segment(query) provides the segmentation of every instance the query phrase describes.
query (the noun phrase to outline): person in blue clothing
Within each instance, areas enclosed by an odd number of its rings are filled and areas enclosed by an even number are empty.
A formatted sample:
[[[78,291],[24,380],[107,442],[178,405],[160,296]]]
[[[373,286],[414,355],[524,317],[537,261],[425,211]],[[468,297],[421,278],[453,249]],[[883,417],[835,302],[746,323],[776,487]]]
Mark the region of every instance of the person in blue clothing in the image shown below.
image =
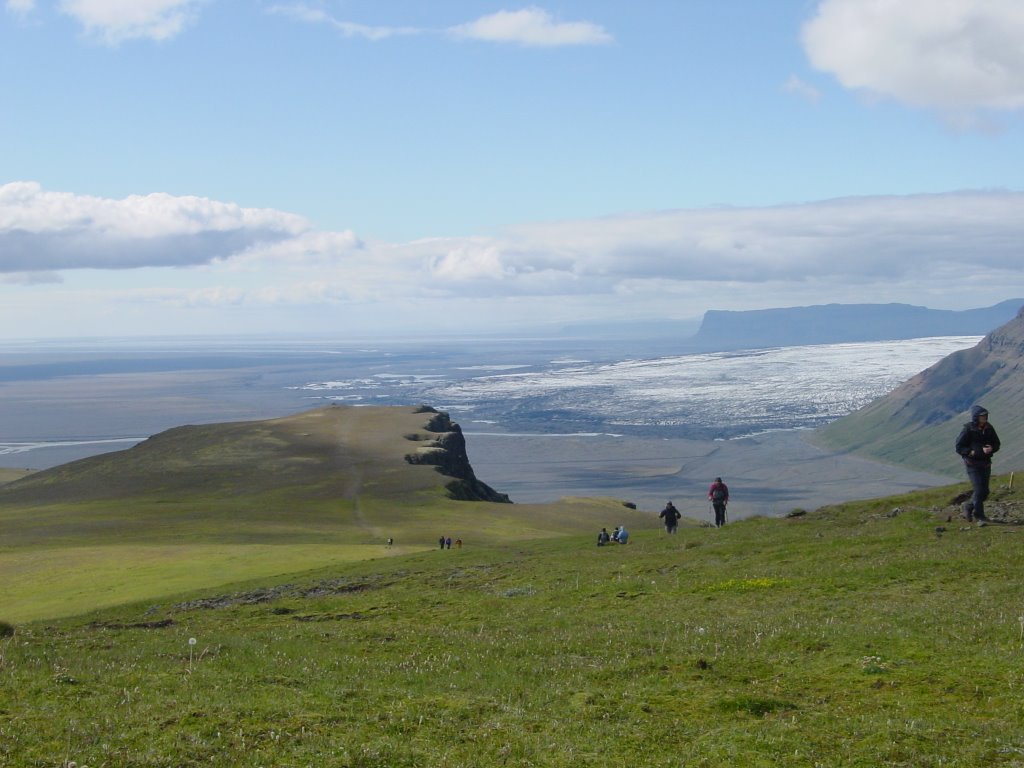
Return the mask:
[[[980,405],[976,405],[971,408],[971,421],[963,425],[955,444],[955,450],[963,459],[967,475],[972,487],[972,498],[963,504],[963,512],[969,521],[977,521],[979,525],[985,525],[988,521],[984,509],[984,503],[990,492],[989,486],[991,474],[992,457],[1001,447],[1000,440],[993,426],[988,423],[988,411]]]
[[[629,533],[624,526],[619,526],[617,540],[619,544],[626,544],[628,541]]]

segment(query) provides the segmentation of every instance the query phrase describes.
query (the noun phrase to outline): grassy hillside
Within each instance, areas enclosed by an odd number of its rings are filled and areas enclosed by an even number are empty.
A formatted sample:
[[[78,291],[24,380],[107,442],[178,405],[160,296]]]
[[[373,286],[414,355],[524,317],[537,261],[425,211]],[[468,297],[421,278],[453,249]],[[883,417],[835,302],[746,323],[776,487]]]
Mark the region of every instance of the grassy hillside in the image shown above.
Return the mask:
[[[453,501],[445,493],[449,478],[428,465],[409,465],[404,456],[432,442],[425,426],[432,415],[412,408],[353,408],[331,407],[277,420],[178,428],[156,436],[130,450],[91,458],[43,471],[0,489],[0,583],[5,584],[0,619],[20,621],[65,616],[132,600],[157,600],[168,594],[259,577],[273,577],[327,565],[432,549],[442,534],[474,544],[553,536],[607,525],[654,526],[651,515],[626,509],[618,501],[582,500],[553,507]],[[383,547],[388,537],[396,539],[394,548]]]
[[[962,463],[953,450],[955,440],[971,406],[980,402],[990,411],[992,422],[1001,437],[1003,448],[995,460],[997,471],[1024,468],[1024,418],[1020,406],[1024,395],[1024,313],[992,332],[975,347],[955,353],[914,377],[889,394],[860,410],[817,431],[813,439],[831,450],[848,450],[884,461],[951,476],[962,474]]]
[[[141,602],[70,619],[20,626],[0,643],[0,764],[23,766],[83,765],[449,766],[979,766],[1024,764],[1023,624],[1019,586],[1021,526],[969,527],[948,517],[958,487],[824,509],[798,519],[742,521],[720,530],[689,525],[672,537],[657,531],[638,531],[629,545],[596,548],[590,534],[466,545],[462,550],[415,552],[192,594]],[[993,514],[1019,521],[1024,497],[997,478]]]
[[[31,474],[31,470],[26,470],[0,467],[0,485],[3,485],[25,477]]]

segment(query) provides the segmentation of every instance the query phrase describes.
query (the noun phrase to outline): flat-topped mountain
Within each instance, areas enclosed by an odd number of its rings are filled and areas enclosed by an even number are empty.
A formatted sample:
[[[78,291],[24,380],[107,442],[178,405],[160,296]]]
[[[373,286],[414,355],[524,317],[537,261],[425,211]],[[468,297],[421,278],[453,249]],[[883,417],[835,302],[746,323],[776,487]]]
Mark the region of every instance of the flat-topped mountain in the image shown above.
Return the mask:
[[[1024,309],[1014,319],[988,334],[975,347],[954,353],[906,382],[888,395],[821,429],[817,438],[830,448],[846,449],[894,463],[955,475],[961,472],[959,459],[953,451],[953,444],[972,404],[980,403],[987,409],[1004,445],[994,461],[999,470],[1011,470],[1024,465],[1024,413],[1020,410],[1024,397]]]
[[[1024,299],[1011,299],[990,307],[960,311],[940,310],[904,304],[836,304],[743,311],[710,310],[706,312],[698,332],[689,342],[698,349],[720,350],[905,339],[942,336],[981,335],[1010,320],[1024,303]]]
[[[333,405],[287,417],[263,421],[184,426],[160,433],[128,450],[100,455],[45,470],[0,488],[0,502],[46,503],[144,497],[183,499],[198,496],[250,496],[286,490],[297,498],[351,498],[366,493],[386,497],[405,496],[442,487],[452,499],[503,502],[510,500],[477,479],[469,462],[461,429],[445,414],[426,407],[356,407]]]

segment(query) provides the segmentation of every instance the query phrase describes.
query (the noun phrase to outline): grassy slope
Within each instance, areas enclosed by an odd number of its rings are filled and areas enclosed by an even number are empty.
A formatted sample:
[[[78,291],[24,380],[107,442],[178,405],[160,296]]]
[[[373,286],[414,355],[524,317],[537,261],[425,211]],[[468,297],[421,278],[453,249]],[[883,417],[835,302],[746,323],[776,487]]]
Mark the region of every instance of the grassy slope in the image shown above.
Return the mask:
[[[954,451],[954,444],[962,424],[956,421],[932,424],[919,420],[897,419],[898,405],[886,399],[881,399],[854,414],[814,431],[809,439],[828,450],[846,450],[885,462],[955,477],[963,475],[963,463]],[[993,420],[1005,448],[995,458],[995,467],[1020,467],[1024,461],[1024,430],[1016,415],[1019,411],[1019,398],[991,392],[983,400],[992,414],[1008,415],[1003,426]]]
[[[451,501],[444,494],[445,477],[429,466],[412,466],[403,459],[432,435],[423,429],[430,416],[408,408],[351,408],[331,407],[277,420],[180,428],[163,433],[128,451],[103,455],[35,474],[0,492],[0,582],[6,586],[0,605],[0,619],[19,621],[66,616],[135,599],[157,600],[168,594],[247,579],[299,572],[321,566],[433,548],[440,534],[479,543],[545,537],[623,522],[633,528],[654,525],[650,515],[627,510],[618,502],[589,500],[552,507]],[[385,551],[383,543],[393,536],[397,546]]]
[[[953,449],[955,440],[971,406],[979,401],[989,410],[1003,444],[995,466],[1010,469],[1024,465],[1024,421],[1019,406],[1024,397],[1024,319],[1022,315],[992,332],[975,347],[952,354],[906,382],[889,394],[860,410],[815,431],[811,439],[832,450],[847,450],[880,460],[927,471],[959,477],[964,470]]]
[[[239,598],[189,605],[139,603],[73,619],[22,626],[14,637],[0,642],[0,765],[48,766],[74,759],[79,765],[472,766],[967,766],[1024,764],[1023,624],[1018,582],[1022,529],[1015,526],[968,528],[946,520],[947,505],[957,487],[824,509],[799,520],[748,520],[717,530],[685,525],[675,537],[642,530],[627,547],[594,548],[589,529],[576,536],[468,546],[460,551],[429,551],[342,565],[287,579],[291,586],[269,596],[254,589],[281,583],[270,578],[230,590]],[[1005,489],[1005,477],[997,482],[996,505],[1024,504],[1024,495]]]
[[[26,470],[10,468],[4,468],[0,467],[0,486],[28,476],[31,472],[31,470]]]

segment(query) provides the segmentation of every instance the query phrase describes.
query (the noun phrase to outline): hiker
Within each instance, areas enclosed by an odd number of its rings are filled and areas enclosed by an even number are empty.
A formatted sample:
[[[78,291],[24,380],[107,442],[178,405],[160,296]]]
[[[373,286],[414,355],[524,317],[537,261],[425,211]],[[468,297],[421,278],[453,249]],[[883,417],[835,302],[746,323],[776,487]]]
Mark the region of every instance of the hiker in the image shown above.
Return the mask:
[[[969,522],[973,520],[984,526],[988,521],[984,509],[984,502],[989,497],[992,455],[1000,449],[1000,440],[993,426],[988,423],[988,411],[980,405],[974,405],[971,409],[971,422],[964,424],[956,441],[955,450],[963,459],[967,475],[973,489],[972,498],[962,504],[962,509]]]
[[[393,537],[388,537],[386,546],[390,548],[392,547],[394,542]]]
[[[445,543],[445,548],[449,550],[451,549],[452,541],[451,537],[450,536],[445,539],[444,545]]]
[[[619,544],[624,545],[628,542],[629,533],[623,525],[618,528],[618,535],[617,540]]]
[[[616,526],[611,536],[611,541],[617,543],[619,542],[620,528],[619,526]]]
[[[664,524],[666,529],[666,533],[673,534],[677,531],[678,521],[681,517],[681,514],[670,499],[666,506],[658,516],[664,519]]]
[[[445,536],[440,536],[439,541],[440,549],[444,550],[445,544]]]
[[[603,546],[609,543],[610,539],[610,536],[606,528],[602,528],[598,535],[597,542],[597,546]]]
[[[459,538],[455,540],[455,545],[457,549],[461,549],[462,547],[463,542],[462,542],[461,538]]]
[[[729,499],[729,490],[726,484],[723,482],[721,477],[716,477],[714,481],[709,488],[708,494],[708,498],[711,502],[715,518],[715,527],[721,527],[725,525],[726,521],[726,509]]]

